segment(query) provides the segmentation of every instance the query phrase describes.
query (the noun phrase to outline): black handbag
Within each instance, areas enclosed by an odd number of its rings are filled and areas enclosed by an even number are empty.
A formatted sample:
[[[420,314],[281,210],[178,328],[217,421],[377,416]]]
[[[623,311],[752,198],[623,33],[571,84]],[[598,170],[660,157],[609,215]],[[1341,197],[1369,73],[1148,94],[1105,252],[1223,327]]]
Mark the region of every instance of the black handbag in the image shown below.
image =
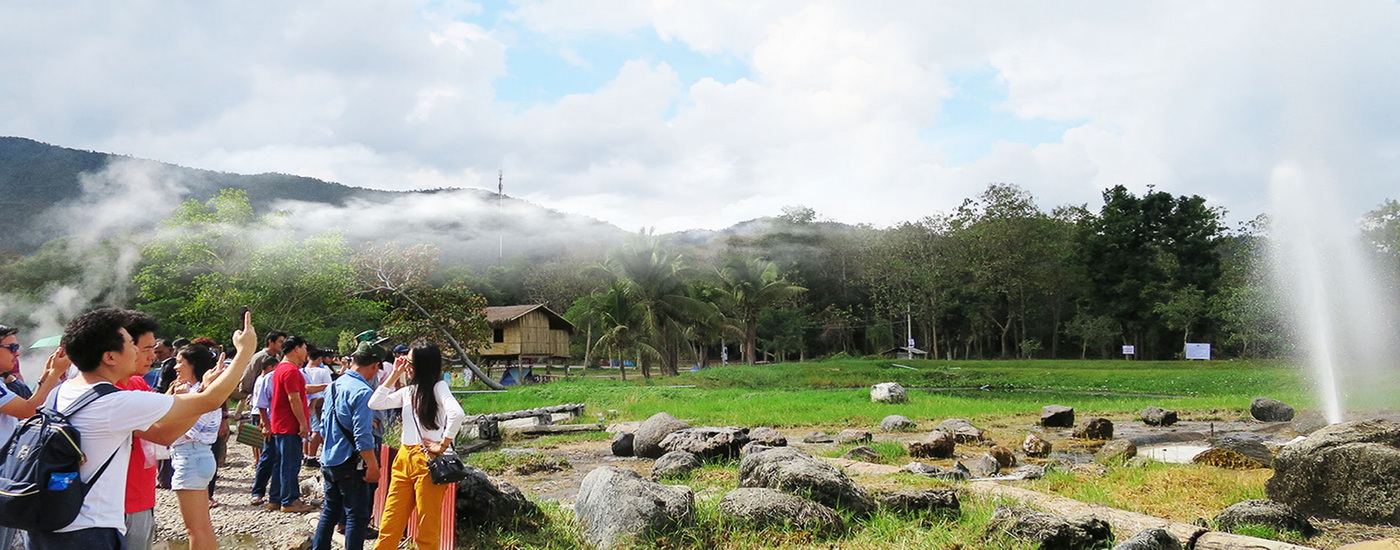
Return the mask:
[[[468,471],[461,459],[452,448],[448,447],[443,454],[429,458],[426,464],[432,483],[439,485],[445,485],[459,482],[465,480],[468,476]],[[415,391],[412,413],[416,413],[418,396]],[[425,454],[430,454],[425,444],[422,449]],[[421,429],[418,429],[420,440],[422,440]],[[414,428],[418,428],[416,422]]]

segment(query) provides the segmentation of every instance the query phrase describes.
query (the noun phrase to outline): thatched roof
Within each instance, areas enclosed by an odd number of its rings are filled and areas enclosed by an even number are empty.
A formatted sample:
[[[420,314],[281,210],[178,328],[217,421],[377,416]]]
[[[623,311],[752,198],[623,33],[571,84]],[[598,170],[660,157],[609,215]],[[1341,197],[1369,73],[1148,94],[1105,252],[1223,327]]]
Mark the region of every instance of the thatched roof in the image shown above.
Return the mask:
[[[489,325],[494,328],[513,322],[533,311],[540,310],[546,314],[550,319],[551,328],[558,326],[572,334],[574,330],[574,325],[542,304],[526,305],[496,306],[485,308],[485,316]]]

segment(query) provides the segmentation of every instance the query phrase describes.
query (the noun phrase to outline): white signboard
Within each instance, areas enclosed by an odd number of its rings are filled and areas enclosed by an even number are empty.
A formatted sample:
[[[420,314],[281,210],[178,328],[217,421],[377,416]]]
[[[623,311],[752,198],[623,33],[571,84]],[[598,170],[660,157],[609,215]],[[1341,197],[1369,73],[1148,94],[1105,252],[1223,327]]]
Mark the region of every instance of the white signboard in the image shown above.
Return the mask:
[[[1122,348],[1122,354],[1127,355],[1135,355],[1135,346],[1129,345],[1123,345]]]
[[[911,338],[909,338],[907,342],[907,347],[915,347],[915,339]]]
[[[1191,360],[1199,359],[1200,360],[1211,360],[1211,344],[1205,343],[1187,343],[1185,347],[1185,355],[1186,359]]]

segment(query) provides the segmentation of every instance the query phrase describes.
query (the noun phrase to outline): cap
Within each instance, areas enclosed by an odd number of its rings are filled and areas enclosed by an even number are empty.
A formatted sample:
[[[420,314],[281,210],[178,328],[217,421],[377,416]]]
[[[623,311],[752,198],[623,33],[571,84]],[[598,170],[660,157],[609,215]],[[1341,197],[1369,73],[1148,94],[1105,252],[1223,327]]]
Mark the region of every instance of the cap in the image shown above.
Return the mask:
[[[374,342],[362,341],[358,345],[353,355],[369,355],[381,361],[383,361],[387,356],[387,354],[383,347]]]
[[[397,345],[392,350],[394,354],[408,353],[411,350],[407,346],[403,345]]]
[[[378,345],[388,340],[388,338],[378,337],[376,330],[367,330],[360,333],[355,336],[356,341],[362,343],[370,343],[374,345]]]

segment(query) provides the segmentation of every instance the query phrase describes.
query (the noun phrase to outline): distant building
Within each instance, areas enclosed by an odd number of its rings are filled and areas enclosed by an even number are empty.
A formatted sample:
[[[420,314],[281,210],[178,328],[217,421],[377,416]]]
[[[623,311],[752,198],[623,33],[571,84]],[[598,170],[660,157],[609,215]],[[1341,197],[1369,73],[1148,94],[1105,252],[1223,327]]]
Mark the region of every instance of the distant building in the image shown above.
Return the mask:
[[[575,329],[571,323],[542,304],[485,307],[485,315],[493,334],[489,345],[479,351],[483,363],[487,365],[566,365],[569,358],[569,339]]]
[[[883,357],[897,359],[923,359],[927,357],[927,352],[923,350],[913,347],[898,347],[887,350],[881,354]]]

